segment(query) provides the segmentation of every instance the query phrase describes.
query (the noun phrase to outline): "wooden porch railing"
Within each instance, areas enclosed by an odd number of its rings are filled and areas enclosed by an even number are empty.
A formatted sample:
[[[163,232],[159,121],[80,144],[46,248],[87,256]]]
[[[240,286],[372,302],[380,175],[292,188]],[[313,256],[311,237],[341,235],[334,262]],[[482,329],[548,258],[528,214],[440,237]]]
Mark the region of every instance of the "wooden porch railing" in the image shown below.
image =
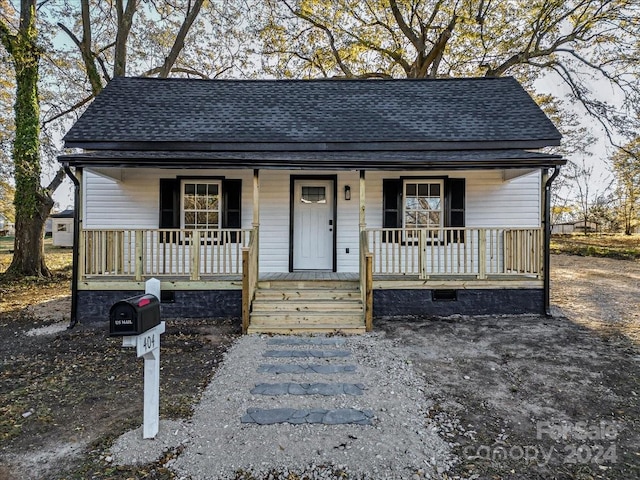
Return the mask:
[[[259,274],[258,255],[258,236],[256,228],[252,234],[249,243],[249,247],[242,247],[242,331],[245,335],[248,330],[250,322],[251,305],[254,299],[257,287]]]
[[[543,247],[542,228],[465,228],[409,229],[396,228],[394,229],[366,229],[367,245],[373,256],[373,273],[379,275],[414,275],[422,279],[440,275],[455,276],[473,276],[479,279],[486,279],[488,275],[494,276],[507,275],[540,276],[542,271]]]
[[[172,229],[85,229],[80,232],[80,273],[83,278],[115,276],[132,278],[139,281],[145,276],[163,277],[161,276],[184,277],[196,281],[202,276],[227,275],[240,275],[242,271],[242,248],[248,246],[250,239],[250,230],[236,229],[204,230]]]
[[[372,323],[373,319],[373,255],[369,250],[366,231],[362,231],[360,237],[360,246],[359,250],[360,254],[360,287],[365,315],[365,325],[366,331],[372,331],[373,327]]]

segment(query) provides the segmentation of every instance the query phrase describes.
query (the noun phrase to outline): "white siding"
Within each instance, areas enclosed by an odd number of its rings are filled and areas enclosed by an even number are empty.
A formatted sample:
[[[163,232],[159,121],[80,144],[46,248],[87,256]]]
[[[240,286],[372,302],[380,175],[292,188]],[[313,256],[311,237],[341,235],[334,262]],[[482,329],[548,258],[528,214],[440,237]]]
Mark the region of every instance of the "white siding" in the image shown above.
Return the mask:
[[[52,224],[52,244],[55,246],[73,246],[74,226],[74,222],[73,218],[54,218]]]
[[[539,227],[541,223],[541,180],[539,171],[534,173],[506,181],[502,181],[502,170],[475,172],[467,176],[466,187],[466,226],[473,227]]]

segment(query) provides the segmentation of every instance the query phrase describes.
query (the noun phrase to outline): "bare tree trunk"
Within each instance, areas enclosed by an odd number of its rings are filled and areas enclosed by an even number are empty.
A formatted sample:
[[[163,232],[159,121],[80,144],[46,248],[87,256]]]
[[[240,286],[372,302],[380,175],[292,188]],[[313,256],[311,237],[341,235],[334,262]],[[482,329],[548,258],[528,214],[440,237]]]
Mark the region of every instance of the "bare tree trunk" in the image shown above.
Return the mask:
[[[126,8],[123,4],[124,0],[116,0],[117,18],[117,28],[114,65],[114,77],[126,75],[126,68],[127,46],[128,37],[132,27],[133,18],[137,8],[137,0],[126,0]]]

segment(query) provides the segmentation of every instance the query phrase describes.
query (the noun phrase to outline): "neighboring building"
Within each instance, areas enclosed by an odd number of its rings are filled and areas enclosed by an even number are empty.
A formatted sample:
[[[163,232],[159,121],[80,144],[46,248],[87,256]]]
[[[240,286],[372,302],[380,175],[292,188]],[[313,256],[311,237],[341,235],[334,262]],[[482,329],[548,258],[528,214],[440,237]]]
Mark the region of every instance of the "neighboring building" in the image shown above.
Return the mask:
[[[562,234],[585,233],[585,222],[581,220],[579,221],[575,221],[559,223],[552,225],[552,234]],[[596,233],[600,231],[600,223],[590,221],[586,223],[586,233]]]
[[[600,231],[600,226],[597,222],[587,221],[586,223],[583,221],[578,221],[574,223],[574,228],[575,232],[585,233],[596,233]]]
[[[106,319],[111,303],[144,289],[144,280],[154,276],[162,280],[163,315],[173,317],[242,316],[247,331],[363,331],[373,317],[407,315],[542,313],[548,308],[548,232],[549,186],[565,159],[536,150],[560,144],[561,135],[532,99],[513,78],[390,80],[259,81],[116,78],[104,89],[65,136],[65,147],[85,150],[58,158],[63,165],[75,168],[80,198],[78,215],[81,222],[72,315],[79,320]]]
[[[574,233],[575,229],[575,222],[565,222],[561,223],[557,223],[552,225],[551,233],[555,235],[566,234],[570,234]]]
[[[52,243],[54,246],[67,247],[73,246],[74,232],[74,209],[68,209],[62,212],[50,215],[52,222]]]

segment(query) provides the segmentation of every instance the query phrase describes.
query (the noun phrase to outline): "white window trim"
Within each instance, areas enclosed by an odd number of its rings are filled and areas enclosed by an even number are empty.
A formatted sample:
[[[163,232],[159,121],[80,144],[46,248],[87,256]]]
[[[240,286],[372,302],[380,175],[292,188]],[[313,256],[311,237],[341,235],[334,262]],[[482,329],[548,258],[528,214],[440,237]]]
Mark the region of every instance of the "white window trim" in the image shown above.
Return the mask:
[[[191,179],[183,179],[180,183],[180,228],[185,230],[185,209],[184,205],[185,189],[185,184],[191,183],[202,184],[216,184],[218,187],[218,227],[215,229],[207,229],[210,230],[220,230],[222,227],[222,198],[223,194],[222,189],[222,181],[214,179],[201,179],[193,178]]]
[[[444,180],[440,179],[403,179],[402,192],[402,223],[403,229],[414,227],[407,227],[406,222],[406,202],[407,194],[406,192],[407,184],[439,184],[440,188],[440,225],[435,228],[442,229],[444,226]]]

